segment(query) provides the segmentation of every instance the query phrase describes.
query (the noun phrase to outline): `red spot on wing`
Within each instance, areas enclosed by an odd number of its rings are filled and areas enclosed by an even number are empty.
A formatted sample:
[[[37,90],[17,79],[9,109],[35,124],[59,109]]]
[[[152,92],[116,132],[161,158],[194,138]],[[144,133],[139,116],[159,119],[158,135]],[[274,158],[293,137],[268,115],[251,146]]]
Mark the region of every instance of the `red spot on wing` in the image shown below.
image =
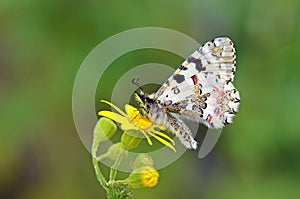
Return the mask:
[[[206,119],[208,123],[211,123],[213,118],[211,115],[208,115],[207,119]]]
[[[226,92],[225,94],[225,91],[222,91],[221,94],[221,96],[225,96]]]
[[[217,104],[223,104],[223,101],[219,99],[217,99]]]
[[[192,78],[194,85],[198,84],[198,77],[195,75],[194,75],[190,78]]]
[[[221,112],[219,107],[215,109],[215,115],[218,116],[219,116]]]
[[[219,88],[215,86],[213,86],[214,91],[218,92],[219,90]]]

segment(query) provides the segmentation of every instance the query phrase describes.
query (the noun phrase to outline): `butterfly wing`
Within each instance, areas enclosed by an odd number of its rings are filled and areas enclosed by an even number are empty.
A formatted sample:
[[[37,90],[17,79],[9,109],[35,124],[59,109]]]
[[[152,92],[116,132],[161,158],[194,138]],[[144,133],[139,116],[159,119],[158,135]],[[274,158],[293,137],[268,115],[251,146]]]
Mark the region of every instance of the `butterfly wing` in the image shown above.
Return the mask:
[[[238,110],[240,99],[239,93],[233,84],[233,81],[236,68],[236,61],[235,50],[232,42],[229,38],[221,37],[208,42],[203,45],[184,61],[174,73],[162,86],[155,95],[155,98],[160,105],[167,111],[173,113],[177,113],[186,118],[200,122],[201,122],[211,128],[221,128],[225,125],[232,122],[232,118]]]

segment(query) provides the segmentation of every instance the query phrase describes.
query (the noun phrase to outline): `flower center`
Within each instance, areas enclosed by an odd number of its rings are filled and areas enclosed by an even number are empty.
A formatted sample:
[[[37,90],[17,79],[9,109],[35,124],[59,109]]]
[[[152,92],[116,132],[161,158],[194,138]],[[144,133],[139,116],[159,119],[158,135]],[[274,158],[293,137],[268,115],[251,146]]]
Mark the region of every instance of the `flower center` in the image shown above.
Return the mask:
[[[144,116],[140,114],[138,110],[136,110],[128,112],[128,115],[130,120],[134,125],[143,130],[146,130],[150,128],[152,124],[151,121]]]

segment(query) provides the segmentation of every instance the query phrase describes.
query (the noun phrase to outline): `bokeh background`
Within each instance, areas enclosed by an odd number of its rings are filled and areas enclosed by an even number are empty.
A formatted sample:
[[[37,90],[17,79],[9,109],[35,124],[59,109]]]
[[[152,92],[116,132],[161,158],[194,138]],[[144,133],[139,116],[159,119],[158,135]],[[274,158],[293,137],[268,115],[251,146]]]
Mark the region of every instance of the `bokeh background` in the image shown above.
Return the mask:
[[[225,1],[218,0],[206,1],[193,0],[179,1],[82,1],[58,0],[46,1],[30,0],[26,1],[0,0],[0,87],[1,91],[0,160],[0,199],[105,198],[105,193],[96,180],[92,166],[90,155],[81,143],[73,123],[71,105],[72,88],[76,73],[87,54],[102,41],[119,32],[133,28],[151,26],[170,28],[188,35],[202,43],[217,36],[227,35],[233,39],[237,52],[237,69],[235,84],[240,91],[242,99],[240,109],[234,123],[225,128],[217,145],[209,156],[201,160],[197,159],[197,151],[188,151],[176,162],[160,171],[160,182],[155,188],[135,190],[133,198],[300,198],[300,126],[299,122],[300,108],[299,102],[300,70],[299,64],[300,46],[300,2],[296,0],[270,0],[262,1],[258,0],[246,1],[231,0]],[[122,66],[133,66],[144,63],[157,62],[167,64],[176,68],[183,59],[169,53],[155,50],[140,50],[121,57],[112,64],[116,74],[122,73]],[[108,85],[106,95],[112,91]]]

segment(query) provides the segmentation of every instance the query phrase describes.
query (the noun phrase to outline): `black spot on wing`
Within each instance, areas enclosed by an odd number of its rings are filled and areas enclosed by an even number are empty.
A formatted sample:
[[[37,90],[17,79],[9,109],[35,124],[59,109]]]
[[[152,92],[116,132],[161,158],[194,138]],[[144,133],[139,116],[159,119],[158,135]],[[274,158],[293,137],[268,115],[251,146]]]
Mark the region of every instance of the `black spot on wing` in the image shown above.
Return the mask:
[[[170,84],[169,80],[168,79],[165,83],[167,83],[165,84],[169,86]]]
[[[236,72],[234,67],[233,69],[232,67],[232,71],[233,75],[235,75],[235,71]]]
[[[180,65],[179,68],[181,70],[187,70],[188,68],[182,65]]]
[[[224,122],[223,120],[223,124],[226,125],[230,123],[228,121],[226,117]]]
[[[167,100],[164,104],[165,106],[169,106],[173,103],[172,102],[171,100]]]
[[[201,59],[197,59],[195,58],[190,56],[190,57],[187,58],[187,61],[190,63],[195,63],[196,67],[196,70],[200,71],[199,72],[207,70],[206,69],[206,67],[203,67],[203,63],[202,65]]]
[[[200,105],[202,109],[206,109],[207,107],[207,103],[204,103],[200,104]]]
[[[195,105],[193,105],[192,108],[192,110],[198,112],[201,118],[202,116],[203,118],[203,111],[199,106]]]
[[[172,91],[173,89],[174,94],[179,94],[180,93],[180,89],[176,86],[171,89]]]
[[[184,75],[179,74],[175,74],[173,77],[173,78],[178,84],[182,83],[185,79]]]

